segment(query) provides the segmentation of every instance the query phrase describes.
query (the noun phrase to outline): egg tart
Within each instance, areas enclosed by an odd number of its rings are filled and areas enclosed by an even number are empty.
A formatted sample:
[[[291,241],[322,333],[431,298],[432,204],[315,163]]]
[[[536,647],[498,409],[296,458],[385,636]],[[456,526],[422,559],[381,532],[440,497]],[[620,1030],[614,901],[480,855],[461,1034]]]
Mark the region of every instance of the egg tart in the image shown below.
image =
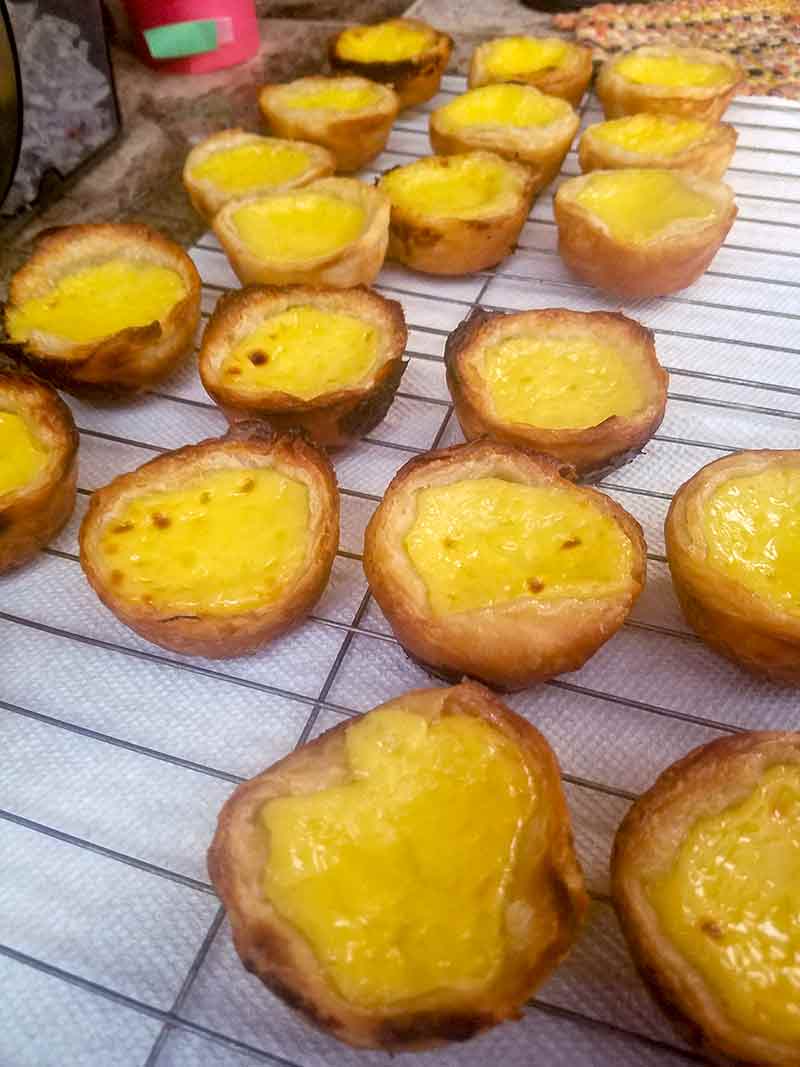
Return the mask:
[[[747,732],[702,745],[668,768],[628,812],[617,834],[612,857],[612,892],[623,931],[642,978],[684,1036],[698,1045],[712,1062],[794,1067],[800,1060],[800,1020],[797,991],[797,962],[800,950],[796,893],[800,876],[800,733]]]
[[[536,181],[529,168],[486,151],[474,151],[463,154],[426,157],[386,172],[377,184],[392,202],[388,257],[414,269],[431,274],[458,275],[493,267],[511,253],[530,209]]]
[[[412,107],[429,100],[439,91],[441,80],[449,61],[453,46],[452,38],[417,19],[398,18],[370,25],[356,25],[343,30],[331,40],[328,51],[330,64],[334,70],[343,71],[392,86],[397,95],[401,109]]]
[[[432,113],[430,119],[430,140],[435,153],[449,155],[479,149],[489,150],[507,159],[516,160],[529,166],[534,174],[534,194],[545,187],[557,174],[576,134],[580,120],[570,104],[558,97],[545,95],[531,86],[515,84],[493,84],[470,90]]]
[[[365,535],[364,568],[372,592],[404,649],[424,666],[446,677],[468,675],[500,689],[515,690],[579,667],[620,628],[645,583],[645,544],[639,524],[611,499],[592,489],[576,486],[563,475],[572,472],[552,458],[486,439],[416,457],[399,470],[371,519]]]
[[[596,82],[595,89],[607,119],[643,112],[660,113],[711,120],[720,119],[743,80],[743,71],[731,55],[700,48],[652,45],[642,47],[610,59],[602,66]]]
[[[657,359],[651,332],[622,314],[549,309],[503,315],[477,310],[450,335],[445,347],[448,386],[463,433],[469,441],[485,435],[504,443],[543,452],[573,466],[580,477],[595,479],[635,457],[659,426],[666,406],[668,376]]]
[[[94,492],[80,530],[80,562],[94,591],[119,620],[146,639],[171,651],[213,658],[225,658],[252,653],[302,620],[324,592],[338,545],[339,501],[334,472],[324,452],[298,434],[272,435],[257,426],[242,424],[225,436],[167,452]]]
[[[205,389],[232,422],[244,418],[262,418],[276,430],[303,429],[320,445],[335,447],[345,445],[370,432],[385,417],[405,369],[402,359],[408,334],[401,305],[365,288],[342,290],[295,286],[284,288],[253,287],[227,294],[219,301],[205,331],[199,354],[199,370]]]
[[[582,926],[587,901],[555,755],[540,732],[478,684],[467,682],[453,687],[410,691],[321,735],[236,789],[223,808],[208,856],[209,874],[230,918],[235,947],[245,967],[307,1019],[353,1047],[415,1051],[467,1038],[520,1015],[525,1001],[568,951]]]
[[[0,368],[0,574],[28,561],[58,533],[73,512],[76,496],[78,435],[70,409],[51,387],[28,374]]]
[[[688,622],[703,640],[720,653],[754,673],[791,684],[800,683],[800,450],[766,450],[741,451],[706,465],[676,492],[668,514],[665,529],[667,554],[675,590]]]
[[[540,38],[528,36],[510,36],[490,40],[478,45],[472,56],[469,70],[468,83],[470,88],[494,83],[509,82],[528,84],[547,94],[567,100],[575,107],[579,104],[590,82],[593,69],[591,49],[560,38]]]
[[[387,248],[390,211],[389,201],[383,192],[356,179],[331,177],[318,180],[301,189],[285,193],[256,196],[228,203],[214,218],[213,228],[238,278],[243,284],[260,283],[269,285],[312,284],[344,288],[372,283],[382,267]]]
[[[333,174],[337,166],[331,153],[320,145],[261,136],[238,129],[227,129],[209,136],[194,147],[188,155],[182,173],[183,183],[196,211],[209,222],[228,201],[262,193],[283,192],[309,184],[313,180]]]
[[[109,395],[123,397],[154,385],[168,376],[190,352],[200,315],[201,282],[193,262],[181,247],[144,224],[103,223],[68,226],[46,231],[38,241],[32,255],[11,278],[5,312],[6,350],[41,376],[65,391],[88,397]]]
[[[725,184],[674,169],[599,170],[561,183],[554,197],[554,212],[558,230],[558,250],[566,265],[585,281],[606,292],[628,299],[667,295],[688,286],[703,274],[716,254],[738,214],[732,189]]]

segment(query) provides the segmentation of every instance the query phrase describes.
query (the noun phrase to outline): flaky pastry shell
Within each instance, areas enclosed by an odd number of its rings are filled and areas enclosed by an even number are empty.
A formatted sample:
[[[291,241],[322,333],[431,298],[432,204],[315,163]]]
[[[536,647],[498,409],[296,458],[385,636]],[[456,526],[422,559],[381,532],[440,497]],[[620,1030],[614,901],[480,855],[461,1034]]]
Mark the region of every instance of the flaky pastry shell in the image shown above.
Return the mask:
[[[510,81],[532,85],[544,93],[565,99],[577,108],[591,80],[593,65],[591,49],[573,42],[563,41],[559,38],[557,43],[567,45],[567,51],[563,61],[554,66],[542,68],[528,73],[516,73],[510,77],[494,77],[487,64],[492,48],[504,38],[497,38],[478,44],[472,55],[468,76],[469,89],[487,84]],[[546,41],[551,39],[536,39]]]
[[[714,180],[722,180],[735,151],[738,135],[734,127],[726,123],[708,121],[706,133],[701,139],[675,153],[634,152],[600,139],[594,134],[599,124],[588,127],[581,136],[578,146],[578,158],[582,172],[628,168],[651,168],[680,170]],[[679,116],[663,116],[667,122],[679,124],[682,120]]]

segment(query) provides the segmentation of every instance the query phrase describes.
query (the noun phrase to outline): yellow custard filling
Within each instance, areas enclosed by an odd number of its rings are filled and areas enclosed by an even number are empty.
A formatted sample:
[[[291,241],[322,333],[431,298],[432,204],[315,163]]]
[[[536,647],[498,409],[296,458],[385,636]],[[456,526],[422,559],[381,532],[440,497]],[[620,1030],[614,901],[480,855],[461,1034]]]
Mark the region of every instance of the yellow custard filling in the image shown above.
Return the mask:
[[[289,144],[256,142],[214,152],[190,170],[190,176],[195,179],[209,181],[226,192],[241,192],[253,187],[278,186],[296,178],[308,169],[310,160],[306,152]]]
[[[566,42],[556,39],[539,39],[521,36],[517,36],[498,40],[489,49],[486,61],[486,69],[492,77],[506,77],[529,74],[560,66],[568,54],[569,48]]]
[[[687,222],[706,223],[716,214],[716,205],[710,197],[697,192],[677,174],[668,170],[632,170],[600,171],[590,174],[582,185],[575,198],[576,203],[604,222],[614,238],[622,241],[645,242],[658,237],[675,222]]]
[[[797,901],[800,882],[800,767],[776,766],[767,771],[759,784],[745,800],[716,815],[699,819],[685,838],[669,873],[647,890],[665,934],[719,995],[730,1018],[753,1033],[784,1041],[800,1041],[800,908]]]
[[[571,109],[566,101],[540,93],[531,86],[512,84],[493,84],[471,90],[458,97],[440,110],[439,115],[455,126],[504,125],[519,127],[543,127],[570,113]]]
[[[632,545],[618,524],[582,493],[555,487],[529,486],[489,476],[420,490],[416,495],[416,515],[404,541],[412,565],[425,584],[432,613],[439,616],[502,604],[522,597],[546,601],[567,598],[587,599],[611,595],[620,590],[629,579],[632,560]]]
[[[15,413],[0,410],[0,496],[19,489],[34,481],[44,468],[47,462],[48,455],[43,445],[31,430],[24,418]]]
[[[186,285],[176,271],[149,263],[122,258],[118,258],[65,275],[45,295],[33,298],[7,310],[7,326],[10,338],[17,342],[27,340],[33,332],[45,333],[77,343],[93,341],[130,327],[147,325],[164,319],[173,306],[187,294]]]
[[[599,342],[591,336],[575,333],[551,338],[539,335],[525,335],[509,338],[483,351],[480,370],[488,387],[496,415],[505,420],[550,429],[594,427],[611,416],[630,416],[644,407],[645,396],[628,363],[616,348]]]
[[[407,25],[395,20],[370,26],[355,26],[344,31],[338,39],[336,47],[337,53],[342,59],[364,63],[381,62],[397,62],[414,58],[422,53],[433,43],[434,34],[431,29]]]
[[[298,577],[309,553],[309,492],[306,485],[273,469],[239,467],[210,471],[177,489],[146,492],[127,503],[104,527],[98,545],[100,561],[106,580],[118,595],[130,600],[182,614],[198,611],[218,615],[241,613],[277,599],[288,583]]]
[[[614,66],[614,71],[631,82],[662,87],[718,87],[733,80],[731,68],[724,64],[710,63],[690,59],[679,54],[663,56],[646,56],[634,54],[621,58]]]
[[[640,154],[675,155],[706,137],[710,128],[708,123],[693,119],[676,119],[657,114],[642,113],[604,122],[591,128],[592,136],[597,140],[631,152]]]
[[[390,171],[381,178],[380,185],[390,198],[393,204],[407,211],[435,217],[447,217],[469,219],[490,215],[499,211],[504,202],[517,193],[520,183],[513,172],[498,162],[462,155],[448,157],[447,165],[422,160]]]
[[[800,468],[774,467],[754,474],[733,478],[717,488],[705,505],[704,526],[708,562],[716,569],[780,609],[795,614],[800,613]]]
[[[374,105],[381,95],[378,87],[369,85],[357,86],[339,84],[336,79],[331,79],[329,84],[311,88],[304,87],[292,92],[287,91],[282,99],[285,106],[296,109],[310,110],[358,111]]]
[[[286,260],[291,261],[311,260],[334,254],[359,238],[364,228],[366,217],[362,206],[330,195],[311,192],[302,192],[246,203],[233,213],[232,220],[239,236],[250,252],[266,261]]]
[[[305,305],[290,308],[269,318],[234,347],[223,363],[222,372],[225,378],[237,387],[257,391],[280,391],[305,400],[359,383],[373,369],[377,356],[377,330],[365,320],[352,316]]]
[[[433,721],[401,708],[377,710],[348,728],[345,743],[350,773],[346,781],[315,793],[277,798],[265,804],[260,818],[269,835],[269,858],[264,877],[264,892],[280,914],[305,936],[336,988],[349,1002],[365,1008],[383,1006],[449,988],[464,992],[489,986],[503,962],[506,950],[505,907],[512,880],[519,840],[535,806],[534,783],[516,747],[495,728],[473,717],[454,715]]]

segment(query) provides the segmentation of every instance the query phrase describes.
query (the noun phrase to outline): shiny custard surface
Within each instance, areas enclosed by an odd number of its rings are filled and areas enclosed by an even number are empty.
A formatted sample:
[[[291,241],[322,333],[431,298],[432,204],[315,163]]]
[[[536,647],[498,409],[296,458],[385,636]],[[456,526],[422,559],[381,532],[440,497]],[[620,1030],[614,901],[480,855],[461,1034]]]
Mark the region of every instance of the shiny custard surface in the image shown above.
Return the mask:
[[[17,413],[0,410],[0,495],[18,490],[34,481],[42,471],[47,463],[48,455],[43,445],[31,430],[25,419]]]
[[[407,211],[432,217],[469,219],[482,217],[497,212],[510,196],[517,192],[519,184],[511,171],[500,163],[471,157],[467,154],[447,157],[448,163],[444,166],[424,160],[390,171],[380,180],[380,185],[390,198],[393,204]]]
[[[363,63],[380,62],[398,62],[414,58],[430,47],[434,40],[433,30],[409,25],[394,21],[390,21],[370,26],[356,26],[344,31],[338,39],[336,47],[337,54],[344,59]]]
[[[308,486],[273,469],[240,467],[214,470],[188,481],[180,488],[143,493],[127,502],[103,527],[98,546],[100,563],[106,581],[116,594],[127,600],[185,615],[196,611],[216,615],[236,614],[276,600],[290,582],[298,578],[308,556],[310,512]]]
[[[499,83],[470,90],[442,108],[440,114],[447,122],[459,127],[482,126],[544,127],[570,113],[571,109],[566,101],[540,93],[531,86]]]
[[[416,514],[404,542],[411,564],[424,583],[432,612],[437,616],[479,609],[523,598],[549,602],[565,598],[587,599],[612,595],[622,590],[630,578],[633,546],[617,522],[602,512],[587,495],[558,487],[525,485],[495,477],[483,477],[419,490],[416,495]]]
[[[504,77],[529,74],[560,66],[568,54],[569,49],[566,43],[557,39],[539,39],[521,36],[516,36],[499,40],[491,45],[486,60],[486,69],[492,77]]]
[[[242,192],[248,189],[267,186],[279,186],[296,178],[309,168],[309,157],[306,152],[288,144],[262,143],[254,142],[216,151],[191,169],[190,176],[198,180],[207,180],[226,192]]]
[[[664,933],[719,996],[729,1017],[752,1033],[779,1040],[800,1042],[800,908],[797,901],[800,882],[800,767],[783,765],[770,768],[747,798],[717,814],[699,819],[684,839],[669,873],[646,888]]]
[[[319,395],[356,385],[373,369],[377,356],[377,331],[371,324],[357,317],[301,304],[271,316],[235,346],[225,359],[222,368],[224,378],[238,388],[256,391],[278,391],[307,400]]]
[[[600,123],[592,128],[592,136],[598,140],[633,153],[672,156],[707,137],[711,128],[709,124],[699,120],[682,118],[677,120],[657,114],[642,113]]]
[[[180,275],[171,269],[131,259],[117,258],[64,275],[48,292],[9,309],[7,321],[11,339],[18,342],[28,339],[35,330],[78,343],[94,341],[130,327],[142,326],[164,319],[173,306],[186,295],[187,289]]]
[[[365,226],[365,212],[361,206],[331,195],[311,192],[299,192],[246,203],[233,212],[232,220],[239,236],[250,252],[266,261],[295,261],[312,260],[336,253],[359,238]]]
[[[614,66],[614,71],[631,82],[662,87],[717,87],[732,82],[732,71],[727,65],[693,60],[676,53],[672,55],[660,56],[645,56],[634,54],[621,58]]]
[[[480,372],[488,388],[496,415],[503,420],[550,429],[582,429],[595,426],[611,416],[630,416],[643,408],[645,396],[628,363],[616,348],[599,342],[588,334],[576,333],[547,337],[546,333],[516,336],[489,347],[482,354]]]
[[[589,175],[575,198],[575,202],[605,223],[614,238],[624,241],[645,242],[656,238],[675,221],[694,221],[700,225],[714,218],[716,211],[715,203],[707,196],[697,192],[673,172],[666,170],[631,170],[598,171]]]
[[[295,109],[306,110],[330,110],[346,112],[354,112],[373,106],[382,95],[377,87],[369,85],[356,86],[337,84],[337,79],[331,79],[329,84],[312,87],[300,87],[292,91],[287,90],[282,99],[285,106]]]
[[[344,736],[349,770],[348,780],[317,792],[274,799],[264,805],[260,819],[269,836],[269,857],[264,876],[264,893],[280,914],[304,935],[337,991],[349,1002],[365,1008],[376,1008],[447,989],[465,991],[488,987],[502,965],[506,950],[505,910],[521,836],[535,808],[535,784],[516,746],[492,725],[467,715],[450,715],[431,721],[401,707],[378,709],[351,725]]]

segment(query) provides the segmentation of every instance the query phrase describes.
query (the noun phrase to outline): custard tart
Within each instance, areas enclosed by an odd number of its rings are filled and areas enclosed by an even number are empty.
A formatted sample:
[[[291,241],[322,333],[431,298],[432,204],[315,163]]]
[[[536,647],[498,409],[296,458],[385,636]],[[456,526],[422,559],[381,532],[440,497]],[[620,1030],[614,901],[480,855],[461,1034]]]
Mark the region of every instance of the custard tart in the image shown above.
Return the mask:
[[[401,305],[365,288],[342,290],[295,286],[284,288],[253,287],[227,294],[219,301],[205,331],[199,354],[199,371],[205,389],[232,422],[249,417],[263,419],[276,430],[303,429],[319,444],[330,448],[348,444],[370,432],[385,417],[406,367],[402,360],[408,333]]]
[[[554,197],[554,210],[558,231],[558,250],[566,265],[585,281],[606,292],[628,299],[667,295],[691,285],[707,269],[729,231],[737,214],[733,190],[726,184],[674,169],[599,170],[561,183]]]
[[[80,562],[93,590],[120,621],[151,642],[174,652],[222,659],[254,652],[303,619],[324,592],[338,545],[339,499],[335,476],[326,454],[298,434],[272,435],[256,426],[241,424],[224,438],[212,439],[164,454],[94,492],[80,530]]]
[[[621,627],[645,583],[646,547],[639,524],[611,499],[592,489],[577,486],[562,475],[572,472],[552,458],[486,439],[416,457],[399,470],[371,519],[365,535],[364,568],[372,592],[404,649],[430,671],[449,677],[467,675],[501,689],[516,690],[565,672],[577,670]]]
[[[732,56],[705,49],[655,45],[642,47],[610,59],[600,69],[595,88],[607,119],[643,112],[660,113],[710,120],[720,119],[744,78],[743,71]]]
[[[467,682],[453,687],[411,691],[331,729],[236,789],[223,808],[208,856],[209,873],[230,919],[235,947],[245,967],[307,1019],[353,1047],[415,1051],[467,1039],[506,1020],[520,1018],[525,1001],[568,952],[583,923],[587,901],[555,755],[540,732],[478,684]]]
[[[785,732],[747,732],[702,745],[665,771],[649,791],[633,804],[617,833],[612,859],[612,892],[622,928],[643,980],[683,1035],[714,1062],[792,1067],[800,1062],[800,1022],[797,991],[797,961],[800,950],[796,893],[800,876],[800,734]]]
[[[452,38],[419,20],[399,18],[370,25],[358,25],[347,28],[332,39],[329,46],[329,61],[334,70],[347,72],[392,86],[398,97],[400,108],[405,109],[427,101],[439,91],[441,80],[449,61],[453,46]]]
[[[444,156],[479,149],[491,151],[505,158],[523,163],[530,167],[534,176],[533,192],[538,194],[557,174],[577,132],[580,120],[570,104],[558,97],[545,95],[531,86],[515,84],[493,84],[468,91],[432,113],[430,119],[430,140],[434,151]]]
[[[214,218],[213,228],[236,274],[243,284],[260,283],[269,285],[314,284],[342,288],[372,284],[383,265],[389,237],[390,204],[383,192],[356,179],[331,177],[318,180],[301,189],[285,193],[252,197],[228,203]]]
[[[63,390],[83,396],[126,396],[159,383],[178,367],[191,350],[200,315],[201,282],[193,262],[181,247],[144,224],[103,223],[68,226],[46,231],[38,241],[32,255],[11,278],[5,312],[6,350],[42,377]]]
[[[265,86],[258,95],[261,112],[271,131],[280,137],[303,140],[322,146],[332,153],[337,170],[351,172],[363,167],[383,150],[399,108],[397,96],[390,87],[356,76],[327,77],[315,75],[301,78],[288,83]]]
[[[668,375],[658,361],[651,332],[620,313],[549,309],[503,315],[477,310],[450,335],[445,347],[448,386],[462,431],[469,441],[484,435],[504,443],[543,452],[573,466],[579,477],[597,479],[637,455],[662,422],[667,398]]]
[[[73,512],[76,496],[78,434],[70,410],[51,387],[26,373],[0,369],[0,574],[28,561],[58,533]]]
[[[688,622],[708,645],[750,671],[786,683],[800,685],[800,450],[764,450],[742,451],[706,465],[676,492],[666,520],[666,549],[675,590]]]
[[[540,38],[528,36],[512,36],[488,40],[475,49],[470,64],[468,82],[470,88],[494,83],[509,82],[529,84],[547,94],[567,100],[577,108],[590,82],[593,69],[591,49],[559,38]]]
[[[392,201],[388,254],[390,258],[425,273],[459,275],[495,266],[511,253],[529,212],[534,194],[535,180],[530,168],[485,151],[473,151],[464,154],[426,157],[386,172],[378,182],[378,187]]]

